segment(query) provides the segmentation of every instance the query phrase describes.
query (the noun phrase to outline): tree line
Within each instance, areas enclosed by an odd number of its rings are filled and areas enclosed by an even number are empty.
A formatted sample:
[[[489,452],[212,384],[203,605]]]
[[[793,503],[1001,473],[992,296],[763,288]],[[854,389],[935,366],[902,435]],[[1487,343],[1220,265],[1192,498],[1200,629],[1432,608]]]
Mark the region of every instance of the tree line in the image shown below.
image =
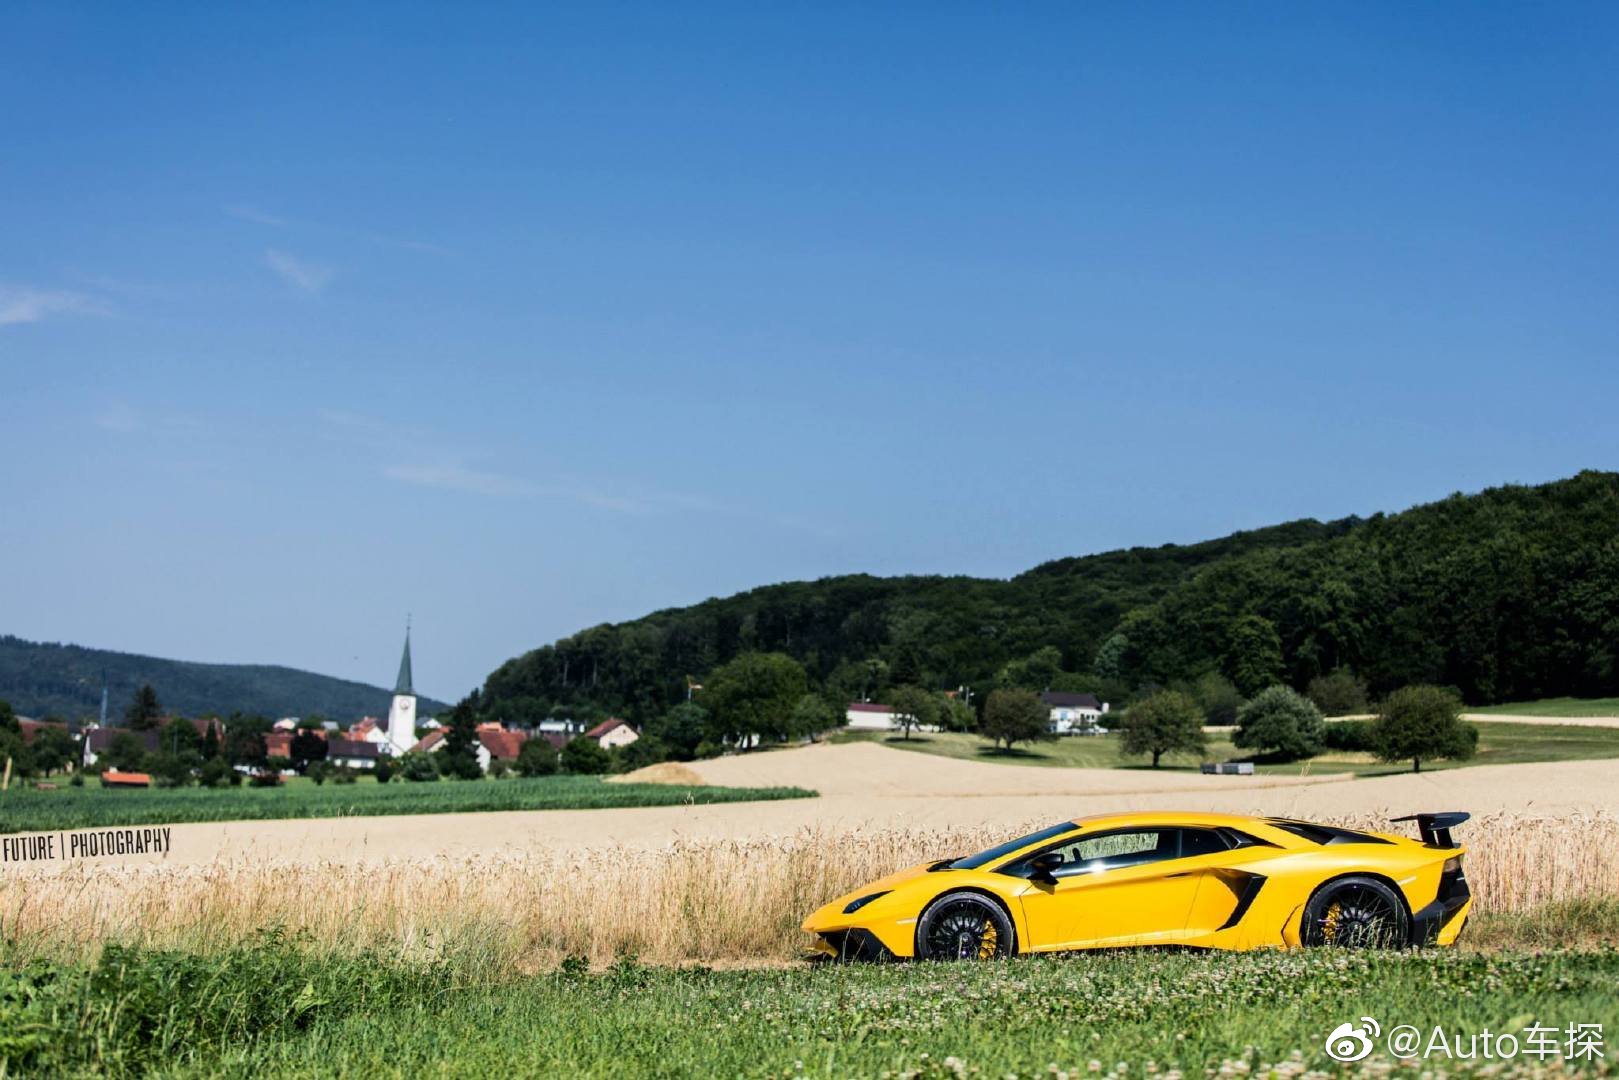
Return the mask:
[[[856,575],[777,585],[581,632],[508,661],[487,677],[479,706],[483,713],[519,725],[562,714],[587,721],[613,714],[653,727],[686,698],[692,683],[712,684],[716,672],[743,657],[782,655],[802,669],[806,688],[835,710],[906,685],[973,701],[978,723],[991,691],[1011,687],[1087,690],[1120,703],[1218,675],[1247,700],[1274,684],[1305,692],[1322,680],[1357,680],[1376,699],[1409,685],[1436,685],[1473,704],[1549,696],[1619,694],[1619,473],[1586,472],[1541,486],[1506,486],[1372,518],[1295,522],[1193,545],[1138,548],[1052,562],[1009,580]]]

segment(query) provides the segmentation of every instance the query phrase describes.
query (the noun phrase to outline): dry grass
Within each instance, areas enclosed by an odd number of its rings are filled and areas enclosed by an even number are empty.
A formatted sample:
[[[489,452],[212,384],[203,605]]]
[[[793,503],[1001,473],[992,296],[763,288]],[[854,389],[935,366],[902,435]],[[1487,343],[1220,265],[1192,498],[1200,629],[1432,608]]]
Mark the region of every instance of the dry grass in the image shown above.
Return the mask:
[[[448,953],[478,957],[496,971],[542,970],[571,954],[602,962],[627,953],[655,963],[766,964],[792,960],[806,941],[797,927],[803,915],[829,898],[903,865],[987,847],[1011,834],[1001,827],[951,830],[807,832],[771,841],[688,841],[652,851],[616,848],[525,857],[482,857],[362,864],[94,868],[8,874],[0,883],[0,933],[13,955],[81,956],[110,941],[213,950],[241,943],[273,927],[295,935],[311,948],[343,951],[374,945],[415,958]],[[1515,937],[1513,920],[1551,904],[1619,899],[1619,819],[1608,815],[1553,819],[1505,814],[1468,823],[1469,875],[1496,944]],[[1343,819],[1342,824],[1375,827],[1373,820]]]

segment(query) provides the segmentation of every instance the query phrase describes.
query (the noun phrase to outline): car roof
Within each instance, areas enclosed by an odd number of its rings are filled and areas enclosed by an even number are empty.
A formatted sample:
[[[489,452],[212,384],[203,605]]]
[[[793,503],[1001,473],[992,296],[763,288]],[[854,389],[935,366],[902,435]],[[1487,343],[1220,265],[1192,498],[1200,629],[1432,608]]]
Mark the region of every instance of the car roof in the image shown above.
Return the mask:
[[[1169,826],[1173,825],[1219,827],[1223,826],[1236,828],[1266,824],[1266,819],[1252,816],[1194,811],[1141,811],[1088,816],[1072,819],[1076,826],[1085,827]]]

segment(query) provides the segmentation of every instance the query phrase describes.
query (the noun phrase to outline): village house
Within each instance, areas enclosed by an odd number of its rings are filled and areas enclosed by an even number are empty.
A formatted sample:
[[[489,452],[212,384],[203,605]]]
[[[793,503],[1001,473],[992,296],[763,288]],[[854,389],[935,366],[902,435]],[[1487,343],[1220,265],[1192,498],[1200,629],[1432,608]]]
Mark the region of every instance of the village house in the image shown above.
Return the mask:
[[[506,730],[496,723],[482,723],[476,728],[477,742],[473,748],[481,771],[487,774],[493,762],[499,760],[514,764],[528,736],[521,732]],[[446,744],[450,729],[441,727],[432,731],[411,748],[414,752],[438,753]]]
[[[610,718],[583,732],[583,737],[593,739],[604,749],[611,749],[628,745],[638,740],[639,736],[634,727],[624,720],[616,718]]]
[[[852,729],[871,730],[896,730],[895,716],[890,706],[871,702],[852,702],[846,706],[846,725]]]
[[[200,737],[206,737],[211,728],[216,738],[222,742],[224,738],[224,725],[216,718],[186,720],[174,717],[160,719],[158,728],[138,731],[123,727],[101,727],[95,724],[85,730],[81,747],[83,765],[87,768],[93,765],[112,745],[120,735],[131,735],[146,753],[155,753],[163,747],[163,734],[173,723],[189,723]]]
[[[1094,694],[1084,693],[1046,691],[1039,697],[1049,710],[1048,731],[1058,735],[1083,734],[1102,734],[1107,730],[1100,726],[1101,719],[1109,710],[1109,703],[1101,702]]]

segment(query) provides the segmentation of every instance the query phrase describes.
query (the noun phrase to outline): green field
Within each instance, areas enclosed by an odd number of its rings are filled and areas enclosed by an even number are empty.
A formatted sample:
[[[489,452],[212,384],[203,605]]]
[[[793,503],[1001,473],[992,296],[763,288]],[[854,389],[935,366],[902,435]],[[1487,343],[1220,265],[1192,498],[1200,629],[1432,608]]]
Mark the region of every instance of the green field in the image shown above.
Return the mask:
[[[659,806],[812,797],[816,793],[800,788],[739,788],[608,783],[596,777],[561,776],[536,779],[374,783],[315,785],[306,781],[275,788],[191,788],[118,790],[93,786],[43,791],[19,788],[0,794],[0,833],[146,824],[516,810],[590,809]]]
[[[956,758],[1049,767],[1118,768],[1150,768],[1145,757],[1123,757],[1119,735],[1064,737],[1053,741],[1020,745],[1011,752],[996,749],[980,736],[959,733],[917,734],[910,739],[874,732],[845,732],[833,737],[838,741],[877,741],[886,746]],[[1619,757],[1619,728],[1481,722],[1478,752],[1469,762],[1424,761],[1423,771],[1488,764],[1503,764]],[[1360,775],[1382,775],[1410,770],[1408,765],[1377,762],[1368,754],[1328,752],[1303,762],[1256,764],[1257,773],[1290,775],[1351,772]],[[1250,760],[1251,752],[1238,749],[1223,735],[1209,734],[1207,760],[1222,761]],[[1161,770],[1196,771],[1198,762],[1184,755],[1165,757]]]
[[[1619,1029],[1619,953],[1410,953],[1098,954],[969,965],[909,965],[718,972],[645,968],[628,959],[597,975],[571,965],[549,974],[512,979],[489,974],[475,960],[406,969],[385,958],[314,956],[275,939],[214,956],[109,950],[94,968],[0,963],[0,1074],[141,1074],[159,1068],[170,1076],[301,1076],[324,1075],[765,1077],[1147,1075],[1203,1076],[1205,1068],[1261,1076],[1270,1064],[1293,1076],[1307,1068],[1340,1071],[1323,1049],[1328,1031],[1369,1014],[1385,1025],[1443,1026],[1457,1033],[1516,1032],[1529,1025],[1602,1024],[1610,1045]],[[1385,1069],[1391,1060],[1382,1046],[1361,1070]],[[1507,1076],[1540,1063],[1526,1057]]]
[[[1549,717],[1619,717],[1619,698],[1605,698],[1583,699],[1562,697],[1473,708],[1466,710],[1473,713]]]

